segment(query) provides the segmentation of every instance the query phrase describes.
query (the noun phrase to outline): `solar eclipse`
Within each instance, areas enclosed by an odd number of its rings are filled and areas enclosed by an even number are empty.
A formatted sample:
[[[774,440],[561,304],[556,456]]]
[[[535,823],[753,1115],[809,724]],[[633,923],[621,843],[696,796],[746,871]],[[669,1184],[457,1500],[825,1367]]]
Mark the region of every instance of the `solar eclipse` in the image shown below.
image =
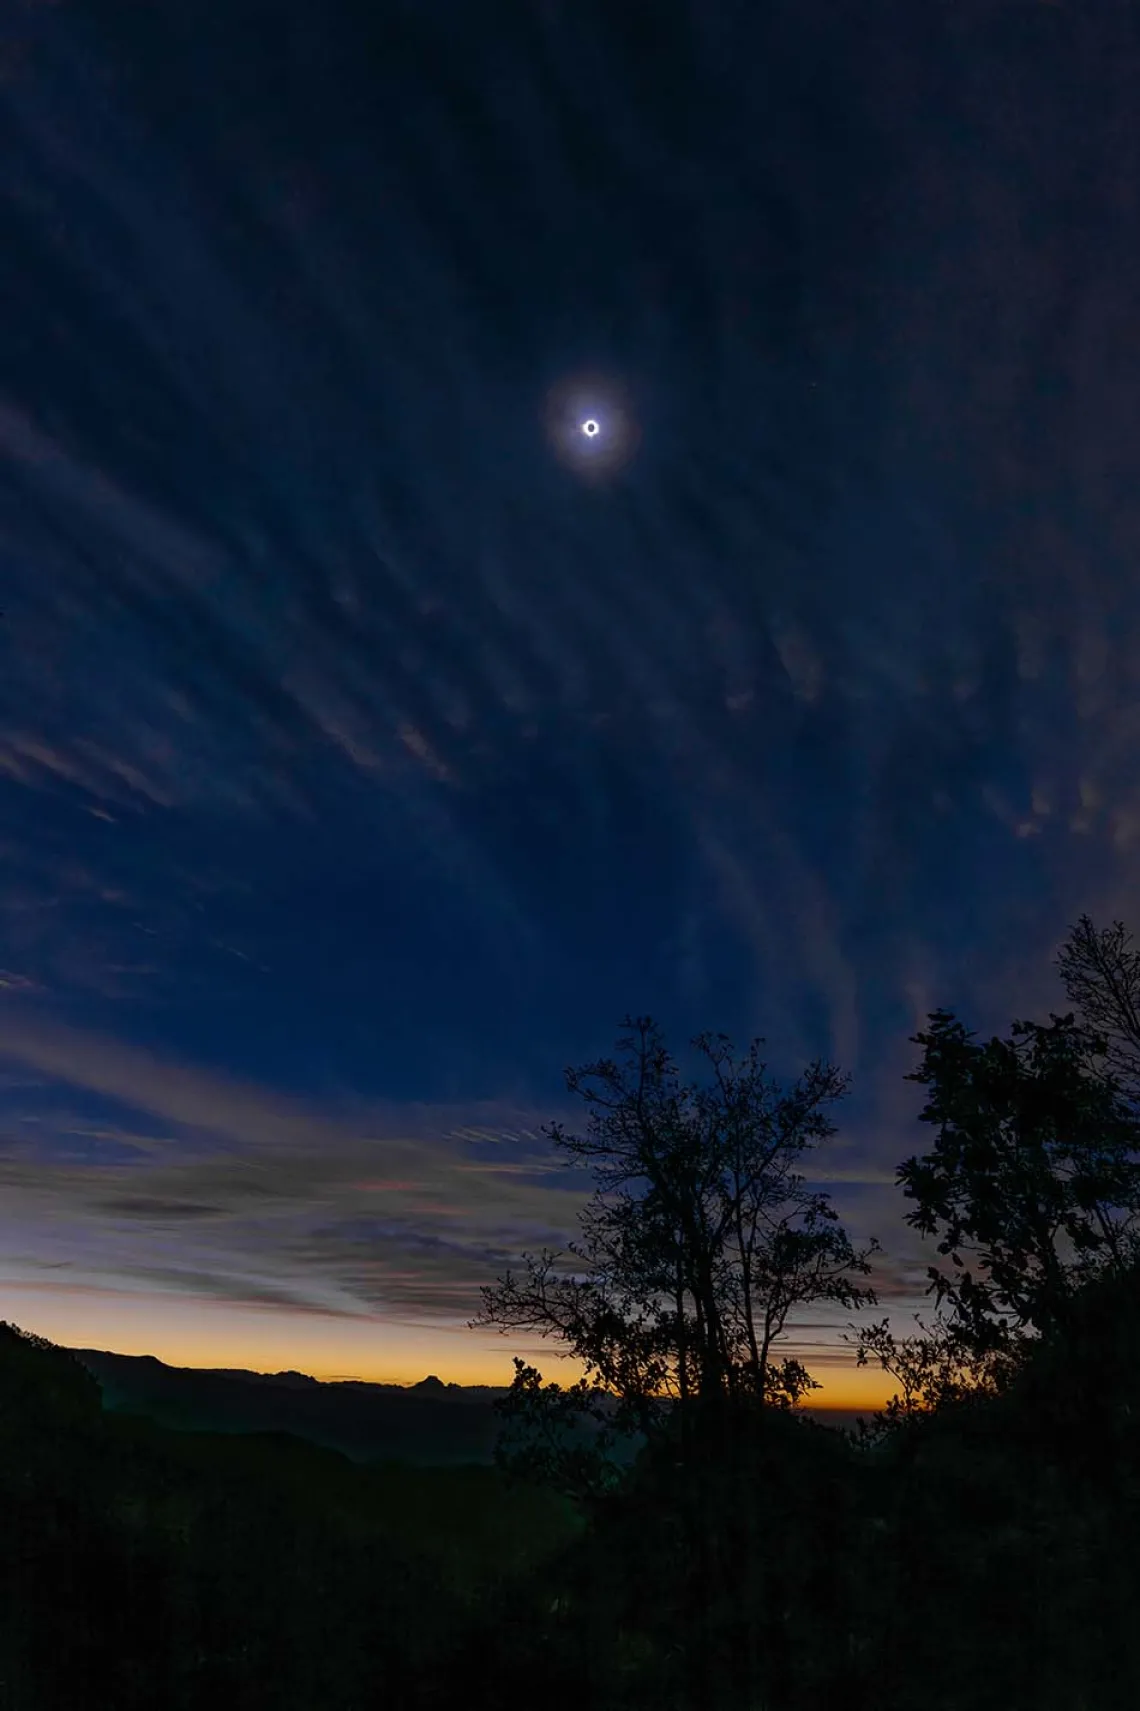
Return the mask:
[[[610,477],[627,465],[637,448],[640,434],[629,403],[620,382],[602,376],[580,375],[554,385],[546,400],[546,431],[559,462],[587,481]]]

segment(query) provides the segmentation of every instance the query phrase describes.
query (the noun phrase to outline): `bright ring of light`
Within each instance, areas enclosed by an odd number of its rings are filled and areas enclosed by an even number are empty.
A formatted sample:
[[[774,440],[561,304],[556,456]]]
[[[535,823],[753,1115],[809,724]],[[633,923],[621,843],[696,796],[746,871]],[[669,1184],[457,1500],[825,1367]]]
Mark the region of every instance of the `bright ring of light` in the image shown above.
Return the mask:
[[[604,481],[624,468],[636,452],[641,435],[623,384],[614,375],[580,373],[553,383],[545,400],[545,426],[557,458],[582,479],[589,481]]]

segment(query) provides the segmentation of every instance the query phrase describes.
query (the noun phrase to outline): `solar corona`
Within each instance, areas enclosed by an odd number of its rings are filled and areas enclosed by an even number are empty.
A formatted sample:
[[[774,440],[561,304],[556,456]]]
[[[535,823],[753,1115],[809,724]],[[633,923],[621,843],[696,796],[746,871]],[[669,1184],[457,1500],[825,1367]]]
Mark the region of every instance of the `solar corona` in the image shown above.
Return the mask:
[[[546,399],[545,418],[547,435],[559,463],[582,479],[591,482],[610,478],[629,465],[637,449],[641,435],[630,403],[621,384],[612,378],[587,375],[567,379],[553,386]]]

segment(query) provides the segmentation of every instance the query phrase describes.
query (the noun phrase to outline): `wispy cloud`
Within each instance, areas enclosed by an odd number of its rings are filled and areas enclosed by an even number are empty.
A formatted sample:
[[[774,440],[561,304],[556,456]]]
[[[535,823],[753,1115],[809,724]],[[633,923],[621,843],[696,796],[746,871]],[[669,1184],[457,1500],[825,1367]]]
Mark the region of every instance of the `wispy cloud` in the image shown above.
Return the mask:
[[[513,1257],[535,1232],[556,1243],[574,1231],[581,1191],[550,1193],[545,1179],[556,1164],[534,1143],[535,1115],[492,1106],[324,1109],[78,1030],[9,1017],[2,1042],[5,1058],[69,1088],[169,1125],[166,1138],[62,1121],[36,1122],[0,1160],[6,1205],[32,1243],[75,1241],[89,1272],[170,1286],[248,1304],[251,1262],[259,1269],[256,1299],[273,1302],[275,1275],[298,1302],[333,1292],[351,1312],[379,1311],[389,1298],[404,1311],[419,1307],[427,1316],[473,1311],[492,1256]],[[487,1136],[537,1157],[471,1156]],[[158,1265],[176,1230],[180,1264]]]

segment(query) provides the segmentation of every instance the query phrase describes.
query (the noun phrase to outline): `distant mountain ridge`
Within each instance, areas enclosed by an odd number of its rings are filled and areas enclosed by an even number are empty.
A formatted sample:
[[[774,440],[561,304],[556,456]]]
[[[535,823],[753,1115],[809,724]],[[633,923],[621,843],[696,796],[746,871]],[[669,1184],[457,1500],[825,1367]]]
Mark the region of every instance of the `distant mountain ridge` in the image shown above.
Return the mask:
[[[507,1387],[447,1385],[433,1374],[411,1386],[351,1380],[323,1381],[292,1370],[268,1374],[241,1369],[201,1369],[169,1366],[155,1357],[118,1354],[111,1351],[77,1348],[69,1350],[98,1380],[106,1410],[144,1415],[163,1425],[186,1431],[251,1432],[286,1432],[336,1450],[359,1462],[393,1459],[425,1466],[491,1462],[500,1424],[491,1404]]]
[[[491,1463],[501,1423],[492,1405],[508,1391],[508,1386],[465,1386],[441,1381],[434,1373],[411,1385],[351,1380],[320,1380],[293,1370],[267,1374],[241,1369],[175,1368],[150,1355],[137,1356],[76,1347],[68,1351],[97,1379],[107,1411],[142,1415],[176,1430],[235,1433],[285,1432],[338,1451],[357,1462],[395,1460],[423,1467]],[[848,1411],[803,1410],[822,1424],[853,1427],[854,1415]]]
[[[94,1369],[102,1362],[109,1373],[115,1368],[108,1363],[136,1362],[147,1368],[164,1368],[168,1371],[193,1373],[205,1378],[233,1379],[253,1383],[291,1388],[353,1387],[390,1394],[429,1393],[433,1395],[466,1394],[503,1394],[507,1387],[463,1386],[453,1382],[445,1383],[434,1374],[409,1385],[352,1379],[319,1379],[292,1369],[271,1373],[229,1368],[189,1368],[173,1367],[151,1355],[136,1356],[89,1349],[71,1349],[71,1353]]]

